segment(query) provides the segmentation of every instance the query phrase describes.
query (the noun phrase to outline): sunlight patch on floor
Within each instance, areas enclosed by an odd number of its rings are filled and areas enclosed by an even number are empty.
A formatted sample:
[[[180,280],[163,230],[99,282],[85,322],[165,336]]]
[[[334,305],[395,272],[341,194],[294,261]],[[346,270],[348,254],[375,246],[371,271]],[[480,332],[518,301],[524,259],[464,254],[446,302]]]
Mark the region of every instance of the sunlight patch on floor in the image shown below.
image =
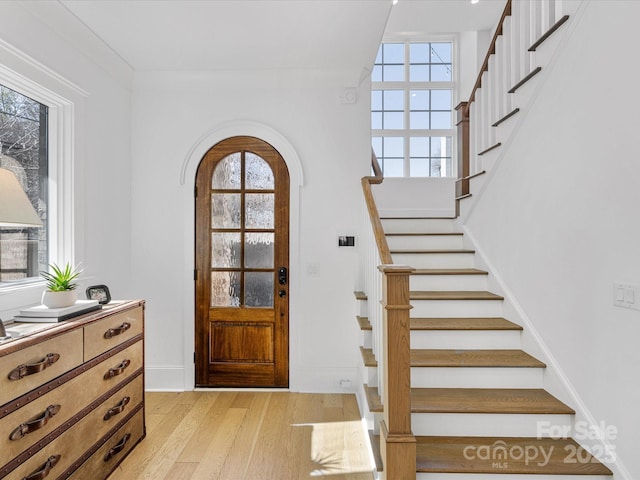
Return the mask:
[[[364,438],[361,420],[354,421],[314,423],[297,424],[293,427],[312,427],[310,451],[310,459],[313,463],[315,468],[310,473],[310,477],[318,477],[351,474],[371,474],[374,468],[368,454],[368,446]]]

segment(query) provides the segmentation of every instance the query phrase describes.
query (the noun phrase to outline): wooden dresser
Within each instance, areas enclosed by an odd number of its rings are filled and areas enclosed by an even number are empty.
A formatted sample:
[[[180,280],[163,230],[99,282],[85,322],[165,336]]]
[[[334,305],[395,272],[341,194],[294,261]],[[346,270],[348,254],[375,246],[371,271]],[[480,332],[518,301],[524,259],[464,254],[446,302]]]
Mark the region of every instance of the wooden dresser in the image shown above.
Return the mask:
[[[104,480],[145,435],[144,396],[144,301],[127,301],[106,305],[103,309],[58,324],[15,324],[6,326],[8,331],[25,331],[23,335],[0,344],[0,478],[10,480],[40,480],[45,479]]]

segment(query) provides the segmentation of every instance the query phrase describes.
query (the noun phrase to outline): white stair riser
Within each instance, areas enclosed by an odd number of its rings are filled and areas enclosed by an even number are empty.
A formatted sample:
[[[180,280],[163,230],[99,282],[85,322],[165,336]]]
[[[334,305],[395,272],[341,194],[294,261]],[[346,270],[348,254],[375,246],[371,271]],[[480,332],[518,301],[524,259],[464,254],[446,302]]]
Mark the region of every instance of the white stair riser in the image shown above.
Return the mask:
[[[526,437],[537,437],[539,422],[548,422],[552,425],[569,429],[573,428],[572,415],[558,414],[554,415],[544,414],[477,414],[425,413],[412,413],[412,430],[415,436],[467,436]]]
[[[463,367],[411,367],[411,386],[417,388],[543,388],[543,368],[519,368]]]
[[[410,290],[415,291],[483,291],[487,290],[487,275],[410,275]]]
[[[373,386],[378,385],[378,368],[376,367],[365,367],[366,371],[365,378],[366,376],[366,384],[370,386]]]
[[[417,473],[416,480],[612,480],[613,476],[589,475],[541,475],[537,474],[533,475],[508,475],[500,473],[500,469],[496,466],[496,474],[462,474],[432,473]]]
[[[470,253],[392,253],[393,262],[396,264],[408,265],[414,268],[470,268],[474,267],[474,255]]]
[[[386,237],[388,245],[392,249],[459,249],[463,248],[463,239],[462,235],[420,235],[418,236],[388,236]]]
[[[503,301],[499,300],[411,300],[412,309],[410,315],[415,318],[430,317],[502,317],[502,311]]]
[[[394,219],[382,219],[383,230],[387,233],[450,233],[454,232],[454,223],[453,219],[448,219],[444,218],[440,219],[426,219],[406,218]]]
[[[488,331],[437,331],[415,330],[411,332],[410,344],[412,349],[521,349],[521,332],[517,330],[509,331],[504,330]]]
[[[360,345],[361,345],[366,348],[372,348],[372,331],[368,330],[370,331],[361,331],[361,341]]]

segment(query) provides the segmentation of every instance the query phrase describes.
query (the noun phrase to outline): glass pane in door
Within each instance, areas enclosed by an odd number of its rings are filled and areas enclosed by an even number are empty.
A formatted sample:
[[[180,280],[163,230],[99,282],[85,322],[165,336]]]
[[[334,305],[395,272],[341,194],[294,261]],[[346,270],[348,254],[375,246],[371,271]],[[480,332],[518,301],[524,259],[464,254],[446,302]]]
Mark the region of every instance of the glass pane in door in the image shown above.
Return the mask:
[[[257,155],[247,152],[246,154],[245,173],[245,188],[251,190],[274,190],[274,177],[272,169],[266,161]]]
[[[212,195],[212,228],[234,229],[233,228],[239,229],[241,225],[240,204],[241,206],[241,194],[237,193],[223,194],[216,193]]]
[[[272,307],[274,298],[274,272],[247,272],[245,275],[245,305],[251,307]]]
[[[267,194],[246,194],[245,201],[245,226],[249,229],[274,229],[274,194],[269,193]]]
[[[245,233],[245,255],[244,257],[245,267],[257,269],[274,269],[274,233],[270,232]]]
[[[228,307],[238,307],[240,304],[240,272],[234,271],[219,271],[217,272],[212,272],[211,279],[211,306]]]
[[[240,263],[241,254],[240,247],[241,249],[240,233],[230,232],[214,232],[212,235],[212,267],[217,268],[240,268]]]
[[[212,181],[212,188],[217,190],[228,189],[241,189],[241,156],[240,151],[227,156],[219,162],[214,171]]]

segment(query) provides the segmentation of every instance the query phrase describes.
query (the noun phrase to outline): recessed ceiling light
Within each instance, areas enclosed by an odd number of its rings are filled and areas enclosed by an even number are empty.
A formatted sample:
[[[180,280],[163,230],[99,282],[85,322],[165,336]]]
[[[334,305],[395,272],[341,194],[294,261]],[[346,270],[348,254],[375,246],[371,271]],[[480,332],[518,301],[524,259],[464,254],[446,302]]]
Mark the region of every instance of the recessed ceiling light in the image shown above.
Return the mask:
[[[397,4],[399,0],[393,0],[392,4],[395,5]]]
[[[475,4],[479,3],[480,0],[471,0],[471,4]]]

